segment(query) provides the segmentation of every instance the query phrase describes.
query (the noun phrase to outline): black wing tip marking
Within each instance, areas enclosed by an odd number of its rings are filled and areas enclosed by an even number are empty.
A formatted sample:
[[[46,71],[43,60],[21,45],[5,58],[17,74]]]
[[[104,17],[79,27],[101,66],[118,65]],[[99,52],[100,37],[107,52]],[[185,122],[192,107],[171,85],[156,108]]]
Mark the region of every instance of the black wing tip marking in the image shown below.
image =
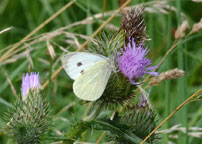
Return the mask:
[[[79,67],[83,65],[81,62],[78,62],[77,65]]]

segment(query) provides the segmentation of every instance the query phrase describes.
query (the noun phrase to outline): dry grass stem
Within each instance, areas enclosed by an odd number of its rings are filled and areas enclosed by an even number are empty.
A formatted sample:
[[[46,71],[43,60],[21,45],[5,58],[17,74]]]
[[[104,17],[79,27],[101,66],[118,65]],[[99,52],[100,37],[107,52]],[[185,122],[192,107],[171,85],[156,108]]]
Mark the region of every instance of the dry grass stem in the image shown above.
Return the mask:
[[[165,80],[174,79],[184,76],[185,72],[182,70],[180,70],[176,68],[174,69],[172,69],[168,71],[162,73],[157,77],[150,78],[152,79],[149,81],[149,85],[151,86],[153,85],[157,85],[161,83],[161,82]]]
[[[11,26],[11,27],[6,28],[0,31],[0,35],[3,34],[3,33],[8,31],[14,28],[14,27]]]
[[[64,112],[68,110],[70,108],[76,104],[76,102],[73,102],[69,104],[59,111],[53,118],[54,119],[55,119]]]
[[[15,97],[18,98],[18,96],[14,86],[12,83],[12,82],[9,77],[6,71],[4,70],[3,69],[3,73],[5,76],[9,85],[10,85],[12,91]]]
[[[189,27],[188,21],[186,20],[184,20],[180,26],[178,28],[175,33],[175,39],[179,39],[184,37],[185,36],[185,32]]]
[[[17,43],[2,56],[0,58],[0,62],[4,61],[6,59],[11,56],[11,52],[12,52],[22,44],[28,40],[28,39],[42,28],[47,24],[57,17],[57,16],[67,9],[69,7],[75,2],[77,1],[75,0],[73,0],[68,3],[58,11],[50,17],[44,22],[41,24],[30,33],[21,40],[21,41]]]
[[[202,0],[191,0],[194,2],[202,2]]]
[[[13,56],[11,57],[13,58],[10,58],[0,63],[0,66],[5,65],[11,63],[13,63],[20,59],[27,57],[27,51],[24,51],[20,53]],[[27,49],[28,47],[29,53],[33,50],[38,49],[37,47],[30,47],[27,43],[26,45]]]
[[[63,68],[61,65],[54,73],[51,77],[51,80],[54,80],[55,78]],[[41,88],[42,90],[48,86],[49,80],[47,80],[43,85]]]
[[[26,57],[28,61],[32,68],[34,68],[34,64],[32,59],[30,55],[31,50],[29,49],[27,49],[26,52]]]
[[[48,66],[50,66],[50,62],[48,60],[40,58],[37,58],[38,61]]]
[[[202,93],[202,88],[200,89],[191,96],[181,104],[168,116],[152,131],[140,144],[144,144],[144,142],[146,142],[150,136],[154,134],[165,122],[169,119],[179,110],[186,104],[190,101],[196,97],[200,94]]]
[[[105,136],[106,132],[107,131],[104,131],[96,142],[96,144],[99,144],[104,136]]]
[[[0,63],[0,67],[1,66],[12,63],[16,62],[18,60],[15,58],[11,58],[6,60],[5,61]]]
[[[185,132],[187,131],[185,127],[180,127],[181,124],[177,124],[179,125],[175,125],[169,129],[167,129],[155,132],[158,134],[168,134],[178,131],[183,133],[187,133]],[[189,131],[188,134],[188,135],[193,137],[200,138],[202,137],[202,128],[198,127],[191,127],[187,130]],[[177,135],[176,135],[177,137],[179,136]]]
[[[108,24],[107,23],[106,28],[112,31],[118,31],[119,29],[120,28],[112,24]]]
[[[49,41],[48,39],[46,42],[46,43],[48,50],[49,53],[52,59],[55,59],[56,56],[55,51],[53,47]]]
[[[106,0],[104,0],[103,4],[102,11],[101,23],[103,23],[105,10],[106,6]]]
[[[73,34],[71,34],[67,32],[66,33],[67,39],[68,37],[74,39],[72,40],[68,40],[70,39],[65,40],[65,42],[73,45],[77,45],[76,46],[78,49],[81,45],[78,40],[76,36]],[[88,40],[88,37],[87,38]]]
[[[54,32],[43,34],[42,34],[34,40],[21,47],[20,47],[11,53],[11,56],[23,50],[24,49],[25,49],[29,46],[27,45],[31,46],[37,43],[42,42],[53,39],[55,37],[63,34],[67,34],[67,33],[67,32],[62,31],[54,31]],[[72,35],[77,35],[83,38],[85,38],[85,35],[82,35],[71,33],[68,32],[69,33],[68,34]]]

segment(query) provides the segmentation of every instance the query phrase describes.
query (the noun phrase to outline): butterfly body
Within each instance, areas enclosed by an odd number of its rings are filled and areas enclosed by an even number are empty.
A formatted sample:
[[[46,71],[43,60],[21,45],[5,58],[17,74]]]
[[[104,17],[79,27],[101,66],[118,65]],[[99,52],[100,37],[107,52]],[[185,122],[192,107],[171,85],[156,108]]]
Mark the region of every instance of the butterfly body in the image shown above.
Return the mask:
[[[104,91],[112,71],[112,64],[110,60],[106,57],[97,54],[85,52],[75,52],[64,55],[61,59],[63,64],[63,67],[69,76],[74,80],[75,80],[73,84],[73,90],[76,96],[83,100],[94,101],[101,97]]]

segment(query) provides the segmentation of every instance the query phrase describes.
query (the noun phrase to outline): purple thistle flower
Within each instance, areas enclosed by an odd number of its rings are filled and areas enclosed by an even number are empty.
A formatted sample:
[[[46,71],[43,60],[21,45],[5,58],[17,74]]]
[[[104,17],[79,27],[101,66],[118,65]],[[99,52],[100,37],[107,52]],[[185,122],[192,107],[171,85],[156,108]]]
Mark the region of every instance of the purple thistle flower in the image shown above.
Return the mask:
[[[22,96],[23,101],[26,99],[27,95],[28,94],[30,89],[37,89],[41,87],[40,83],[39,72],[37,73],[39,74],[32,72],[31,72],[30,76],[28,73],[24,74],[23,73],[22,84],[21,88]]]
[[[153,71],[158,68],[158,64],[157,66],[151,66],[151,59],[148,59],[146,56],[149,51],[148,47],[144,49],[144,47],[143,49],[144,44],[140,44],[137,48],[133,38],[132,40],[132,44],[129,42],[127,46],[125,46],[123,50],[120,52],[123,54],[118,53],[117,60],[119,68],[120,71],[127,77],[128,77],[131,84],[138,84],[134,81],[140,78],[145,74],[154,75],[152,76],[157,76],[158,74],[159,73]]]

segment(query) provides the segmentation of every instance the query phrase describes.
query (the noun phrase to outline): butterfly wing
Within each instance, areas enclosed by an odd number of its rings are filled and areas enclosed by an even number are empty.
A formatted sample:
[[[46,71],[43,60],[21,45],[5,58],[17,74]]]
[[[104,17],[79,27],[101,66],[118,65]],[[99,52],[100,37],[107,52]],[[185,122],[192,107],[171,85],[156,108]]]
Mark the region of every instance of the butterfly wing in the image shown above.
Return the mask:
[[[104,61],[98,62],[90,67],[85,71],[77,78],[73,84],[73,90],[76,96],[83,100],[94,101],[101,97],[104,91],[106,86],[112,70],[109,67],[110,62],[106,60],[102,60]]]
[[[82,74],[82,72],[89,68],[91,66],[98,62],[108,59],[105,57],[97,54],[85,52],[73,52],[65,55],[61,57],[63,67],[69,76],[74,80]]]

